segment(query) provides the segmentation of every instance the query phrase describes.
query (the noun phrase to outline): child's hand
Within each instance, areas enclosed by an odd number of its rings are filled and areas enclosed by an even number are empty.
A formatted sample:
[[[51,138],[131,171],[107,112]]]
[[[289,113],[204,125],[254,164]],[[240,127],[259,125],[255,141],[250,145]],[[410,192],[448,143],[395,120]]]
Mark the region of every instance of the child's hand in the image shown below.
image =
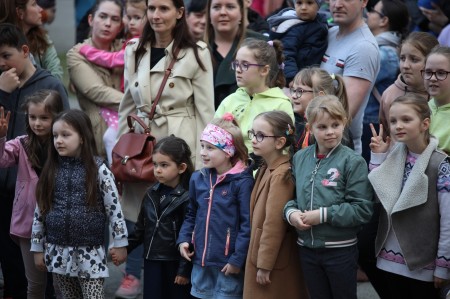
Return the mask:
[[[4,115],[4,107],[0,107],[0,138],[5,137],[7,133],[10,116],[10,111],[7,112],[6,117]]]
[[[262,269],[258,269],[257,274],[256,280],[258,284],[263,285],[267,285],[271,283],[270,279],[270,275],[271,271],[266,270]]]
[[[220,271],[225,275],[227,276],[231,274],[236,274],[240,273],[240,268],[232,265],[228,263],[223,267],[224,268]]]
[[[20,81],[16,71],[16,68],[12,68],[8,70],[3,72],[0,76],[0,89],[8,93],[10,93],[16,89],[20,85]]]
[[[441,288],[448,284],[449,284],[450,281],[448,280],[447,280],[434,276],[434,287],[437,288]]]
[[[41,271],[46,272],[47,270],[46,265],[45,267],[44,254],[43,252],[34,252],[34,262],[37,269]]]
[[[125,261],[127,257],[127,251],[126,247],[115,247],[110,249],[110,253],[114,264],[117,266],[118,266],[124,262],[126,262]]]
[[[180,243],[179,248],[180,253],[183,258],[189,261],[191,261],[191,257],[194,255],[194,251],[190,252],[189,249],[189,243],[187,242],[182,242],[184,243]]]
[[[180,285],[186,285],[191,281],[188,278],[178,275],[175,278],[175,279],[174,283]]]
[[[320,224],[320,212],[317,208],[317,210],[310,211],[306,211],[300,215],[301,218],[304,224],[309,225],[311,226]]]
[[[303,213],[300,211],[296,212],[293,212],[289,217],[289,221],[296,229],[301,230],[306,230],[311,228],[311,226],[307,224],[304,223],[301,216]]]
[[[369,145],[370,148],[373,153],[386,153],[388,150],[390,145],[390,141],[391,141],[389,136],[386,137],[386,141],[383,140],[383,126],[384,125],[380,124],[380,127],[378,135],[372,123],[370,126],[372,132],[372,136],[371,141]]]

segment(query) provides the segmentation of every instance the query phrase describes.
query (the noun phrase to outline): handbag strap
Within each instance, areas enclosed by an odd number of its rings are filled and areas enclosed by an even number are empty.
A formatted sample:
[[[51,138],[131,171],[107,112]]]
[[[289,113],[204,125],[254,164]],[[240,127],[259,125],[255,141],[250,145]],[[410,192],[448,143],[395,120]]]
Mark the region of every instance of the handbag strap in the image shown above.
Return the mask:
[[[164,77],[159,89],[156,97],[154,101],[149,115],[149,119],[152,120],[154,116],[156,108],[156,106],[158,103],[160,99],[161,95],[166,83],[169,76],[171,72],[179,52],[180,48],[176,48],[175,53],[174,51],[174,56],[167,69],[166,69]]]
[[[133,113],[132,113],[127,116],[127,121],[130,132],[134,132],[134,129],[133,120],[141,125],[144,129],[144,133],[146,134],[150,134],[151,132],[151,131],[150,127],[146,125],[146,124],[140,117]]]

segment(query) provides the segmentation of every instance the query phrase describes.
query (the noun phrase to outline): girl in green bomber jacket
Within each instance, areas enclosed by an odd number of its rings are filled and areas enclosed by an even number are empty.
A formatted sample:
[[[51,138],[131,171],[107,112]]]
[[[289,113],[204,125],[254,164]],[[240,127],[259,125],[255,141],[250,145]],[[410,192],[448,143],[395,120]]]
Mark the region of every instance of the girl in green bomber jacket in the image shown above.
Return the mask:
[[[368,180],[368,170],[364,159],[349,148],[341,144],[345,124],[347,120],[345,110],[340,102],[335,96],[327,95],[314,98],[309,104],[306,110],[307,120],[317,143],[295,153],[293,160],[294,175],[296,182],[296,198],[286,204],[284,210],[284,216],[289,223],[297,229],[300,257],[305,279],[311,298],[337,298],[356,299],[357,243],[357,233],[363,224],[369,221],[372,214],[372,189]]]
[[[280,110],[285,112],[294,120],[294,115],[290,99],[285,95],[281,89],[285,84],[285,78],[283,73],[284,61],[282,45],[280,41],[266,41],[248,38],[243,43],[236,55],[236,60],[233,61],[231,66],[235,72],[238,89],[223,100],[215,113],[215,118],[220,118],[227,112],[232,113],[242,131],[245,143],[250,154],[254,151],[247,133],[251,129],[254,118],[260,113],[275,110]]]

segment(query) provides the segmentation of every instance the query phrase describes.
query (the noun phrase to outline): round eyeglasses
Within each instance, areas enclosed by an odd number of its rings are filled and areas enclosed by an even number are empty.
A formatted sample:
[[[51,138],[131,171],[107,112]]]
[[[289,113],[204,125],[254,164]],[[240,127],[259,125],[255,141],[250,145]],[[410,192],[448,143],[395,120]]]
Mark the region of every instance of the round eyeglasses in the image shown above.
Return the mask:
[[[430,70],[421,70],[421,74],[424,80],[430,80],[433,76],[434,75],[438,81],[442,81],[445,80],[450,72],[442,70],[439,70],[434,72]]]
[[[256,66],[261,67],[266,65],[260,64],[255,64],[244,62],[240,62],[237,60],[236,60],[231,63],[231,68],[236,71],[239,67],[240,71],[246,71],[248,70],[250,66]]]
[[[274,136],[264,135],[264,134],[260,132],[256,133],[252,130],[248,130],[248,137],[251,141],[254,137],[255,138],[257,142],[262,142],[266,137],[270,137],[277,138],[282,136]]]
[[[294,95],[298,98],[299,98],[304,94],[302,93],[306,93],[308,92],[312,93],[315,91],[311,90],[305,90],[301,88],[299,88],[295,89],[291,87],[290,90],[290,92],[291,96],[295,96]]]

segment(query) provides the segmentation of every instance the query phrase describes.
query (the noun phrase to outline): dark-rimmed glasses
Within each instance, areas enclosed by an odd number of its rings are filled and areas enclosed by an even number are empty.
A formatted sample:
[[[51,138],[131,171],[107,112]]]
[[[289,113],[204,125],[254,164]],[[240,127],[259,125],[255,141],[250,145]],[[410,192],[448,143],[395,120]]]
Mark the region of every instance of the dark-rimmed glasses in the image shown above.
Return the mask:
[[[231,68],[236,71],[238,68],[242,71],[246,71],[248,70],[250,66],[256,66],[261,67],[266,65],[258,64],[254,64],[245,62],[241,62],[241,63],[237,60],[236,60],[231,63]]]
[[[290,92],[291,96],[295,96],[294,95],[298,98],[300,98],[301,97],[303,93],[307,93],[308,92],[312,93],[315,91],[311,90],[305,90],[301,88],[299,88],[295,89],[291,87],[290,90]]]
[[[376,8],[371,8],[369,11],[369,12],[378,14],[380,17],[380,18],[384,18],[385,16],[383,13],[376,10],[374,9]]]
[[[423,78],[423,79],[428,80],[430,80],[433,76],[434,75],[438,81],[442,81],[445,80],[450,72],[449,71],[439,70],[434,72],[430,70],[422,70],[420,71]]]
[[[248,137],[251,141],[254,138],[256,138],[256,140],[258,143],[263,141],[265,137],[271,137],[275,138],[282,137],[280,136],[274,136],[264,135],[264,134],[260,132],[256,133],[252,130],[248,130]]]

